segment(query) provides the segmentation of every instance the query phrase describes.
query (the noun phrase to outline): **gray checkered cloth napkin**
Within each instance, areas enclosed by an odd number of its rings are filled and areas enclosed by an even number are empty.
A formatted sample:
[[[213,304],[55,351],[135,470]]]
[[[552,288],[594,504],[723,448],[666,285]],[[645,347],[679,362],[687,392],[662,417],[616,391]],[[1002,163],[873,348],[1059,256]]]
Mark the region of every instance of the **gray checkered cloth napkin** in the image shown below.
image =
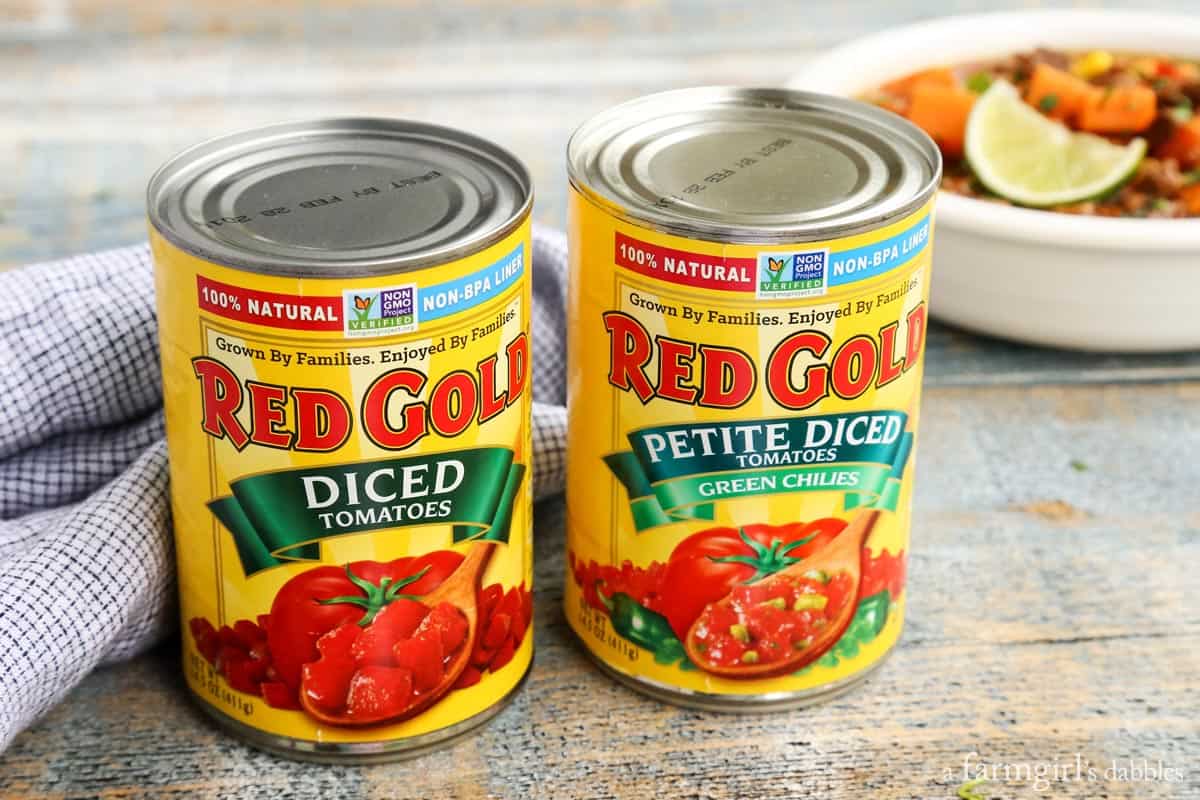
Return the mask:
[[[0,751],[26,726],[55,704],[93,668],[132,657],[163,639],[176,625],[174,573],[151,264],[147,247],[143,245],[0,272]],[[565,236],[554,230],[536,229],[533,248],[534,484],[538,499],[561,491],[565,467]]]

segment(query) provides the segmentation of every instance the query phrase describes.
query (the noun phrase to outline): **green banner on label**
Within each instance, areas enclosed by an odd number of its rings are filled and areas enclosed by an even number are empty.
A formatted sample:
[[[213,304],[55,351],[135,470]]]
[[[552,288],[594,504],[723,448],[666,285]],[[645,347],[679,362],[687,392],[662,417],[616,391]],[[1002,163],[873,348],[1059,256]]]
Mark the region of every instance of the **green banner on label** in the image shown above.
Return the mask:
[[[844,498],[844,507],[846,511],[864,507],[892,511],[896,511],[899,501],[903,475],[909,461],[914,441],[912,432],[905,432],[902,437],[890,471],[884,483],[876,495],[856,493],[847,493]]]
[[[232,481],[230,496],[214,499],[207,506],[232,535],[246,576],[287,562],[320,560],[320,540],[373,530],[437,524],[452,525],[454,543],[476,539],[507,542],[515,499],[527,468],[513,461],[513,451],[503,448],[479,448],[445,453],[266,473]]]
[[[902,475],[912,447],[912,434],[905,431],[907,415],[897,410],[716,423],[691,423],[640,429],[629,434],[631,449],[605,456],[606,464],[626,489],[636,531],[687,520],[713,520],[715,502],[728,499],[802,492],[843,492],[846,508],[869,507],[896,510]]]

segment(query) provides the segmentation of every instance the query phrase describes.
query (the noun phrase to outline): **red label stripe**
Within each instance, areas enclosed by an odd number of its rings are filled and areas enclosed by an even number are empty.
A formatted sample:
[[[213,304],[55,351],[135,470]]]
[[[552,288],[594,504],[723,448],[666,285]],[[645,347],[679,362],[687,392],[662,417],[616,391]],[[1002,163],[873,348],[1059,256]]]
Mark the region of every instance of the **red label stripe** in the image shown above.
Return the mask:
[[[664,247],[638,240],[618,232],[615,238],[614,260],[617,265],[641,274],[676,284],[725,291],[754,293],[756,285],[756,260],[752,258],[735,258],[696,253]]]
[[[342,297],[305,296],[254,290],[214,281],[197,275],[198,304],[200,309],[228,319],[282,329],[322,331],[342,331]]]

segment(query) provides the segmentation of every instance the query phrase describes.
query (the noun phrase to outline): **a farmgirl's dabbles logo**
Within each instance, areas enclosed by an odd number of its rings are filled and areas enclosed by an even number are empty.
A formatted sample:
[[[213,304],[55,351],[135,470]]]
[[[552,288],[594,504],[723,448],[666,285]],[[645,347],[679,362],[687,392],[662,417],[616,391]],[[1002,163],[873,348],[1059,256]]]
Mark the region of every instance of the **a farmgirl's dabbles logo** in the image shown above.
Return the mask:
[[[756,297],[764,299],[792,299],[825,295],[827,288],[827,270],[829,249],[785,253],[762,253],[758,254],[758,279],[756,287]]]
[[[378,289],[356,289],[343,291],[344,321],[344,334],[350,337],[374,337],[415,331],[417,327],[417,307],[416,303],[417,287],[413,284]]]

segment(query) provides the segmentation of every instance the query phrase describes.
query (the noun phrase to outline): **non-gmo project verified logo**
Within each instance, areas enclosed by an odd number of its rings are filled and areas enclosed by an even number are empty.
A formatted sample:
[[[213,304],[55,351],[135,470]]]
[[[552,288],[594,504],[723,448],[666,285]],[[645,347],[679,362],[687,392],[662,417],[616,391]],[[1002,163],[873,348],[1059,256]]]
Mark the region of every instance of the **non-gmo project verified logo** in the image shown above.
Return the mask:
[[[758,298],[777,299],[787,299],[820,296],[826,294],[829,250],[815,250],[789,253],[759,253],[758,258],[758,277],[755,294]]]
[[[417,327],[417,290],[415,284],[375,289],[356,289],[343,291],[343,304],[344,334],[349,337],[374,337],[414,331]]]

